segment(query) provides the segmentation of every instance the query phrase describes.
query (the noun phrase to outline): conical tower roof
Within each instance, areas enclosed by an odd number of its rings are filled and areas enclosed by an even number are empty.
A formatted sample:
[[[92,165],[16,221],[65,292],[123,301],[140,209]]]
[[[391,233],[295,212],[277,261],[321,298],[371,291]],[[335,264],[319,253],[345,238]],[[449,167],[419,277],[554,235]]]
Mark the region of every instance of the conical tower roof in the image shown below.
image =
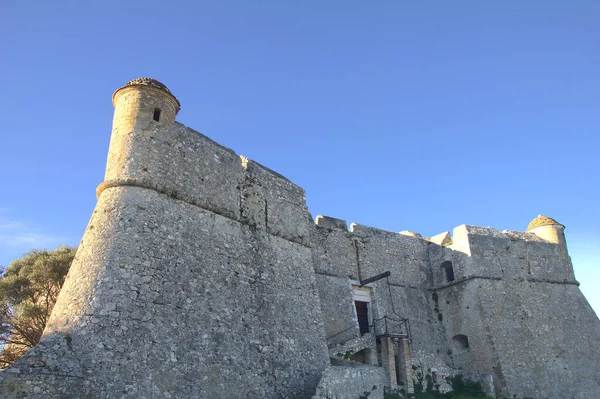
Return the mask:
[[[176,101],[177,105],[177,112],[180,110],[181,106],[179,101],[164,84],[157,80],[152,78],[143,77],[141,78],[133,79],[123,86],[116,90],[113,96],[113,104],[114,102],[114,98],[117,92],[127,87],[136,86],[146,86],[155,88],[160,90],[166,93],[172,97]]]
[[[526,231],[528,231],[535,228],[543,226],[558,225],[562,226],[564,228],[565,226],[558,222],[554,219],[546,216],[540,215],[537,216],[537,217],[530,222],[528,226]]]

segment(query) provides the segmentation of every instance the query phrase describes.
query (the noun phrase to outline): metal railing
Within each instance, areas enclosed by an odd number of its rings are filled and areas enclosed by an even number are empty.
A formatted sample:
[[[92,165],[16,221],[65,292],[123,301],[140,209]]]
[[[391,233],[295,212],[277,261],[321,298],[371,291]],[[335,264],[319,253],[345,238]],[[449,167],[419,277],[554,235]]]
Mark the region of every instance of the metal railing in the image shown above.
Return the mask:
[[[408,338],[412,342],[411,334],[410,323],[408,318],[396,318],[390,317],[386,315],[379,319],[375,319],[373,324],[376,337]]]
[[[385,315],[385,316],[373,320],[373,323],[369,327],[368,332],[374,332],[376,337],[408,338],[410,343],[412,341],[410,323],[408,318],[396,318]],[[328,346],[342,344],[350,340],[361,336],[359,327],[356,323],[347,328],[326,338]]]

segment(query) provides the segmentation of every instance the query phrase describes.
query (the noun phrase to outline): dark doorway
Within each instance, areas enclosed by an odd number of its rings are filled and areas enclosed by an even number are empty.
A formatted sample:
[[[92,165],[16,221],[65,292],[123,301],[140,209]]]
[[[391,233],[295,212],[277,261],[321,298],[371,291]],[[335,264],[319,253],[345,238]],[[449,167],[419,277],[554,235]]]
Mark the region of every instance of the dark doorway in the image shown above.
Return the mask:
[[[355,305],[359,326],[361,336],[369,332],[369,321],[368,306],[368,302],[355,301]]]
[[[466,335],[458,334],[460,335],[455,335],[452,339],[457,353],[466,352],[469,348],[469,343],[468,338]]]

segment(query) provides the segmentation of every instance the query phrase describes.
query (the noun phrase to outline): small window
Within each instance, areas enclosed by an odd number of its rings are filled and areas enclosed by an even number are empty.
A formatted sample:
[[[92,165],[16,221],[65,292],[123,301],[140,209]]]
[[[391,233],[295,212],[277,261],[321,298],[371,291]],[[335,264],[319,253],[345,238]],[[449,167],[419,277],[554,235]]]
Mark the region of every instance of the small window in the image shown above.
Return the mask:
[[[445,282],[451,282],[455,280],[454,272],[452,262],[448,261],[446,261],[441,264],[441,268],[442,268],[444,272]]]
[[[158,122],[160,121],[161,111],[159,108],[155,108],[154,110],[154,114],[153,119]]]
[[[455,348],[458,353],[467,351],[469,348],[468,336],[460,334],[456,335],[452,338],[453,342]]]

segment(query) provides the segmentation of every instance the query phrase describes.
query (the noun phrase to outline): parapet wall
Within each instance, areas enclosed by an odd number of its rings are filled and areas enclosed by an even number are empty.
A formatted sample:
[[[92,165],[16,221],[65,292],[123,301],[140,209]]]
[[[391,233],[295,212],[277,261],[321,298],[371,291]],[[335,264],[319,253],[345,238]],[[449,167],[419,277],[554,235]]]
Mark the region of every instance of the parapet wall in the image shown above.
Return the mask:
[[[121,162],[114,166],[117,170],[106,171],[110,179],[102,183],[97,190],[98,196],[106,187],[123,186],[135,186],[148,188],[229,218],[266,230],[270,233],[307,245],[309,219],[304,190],[277,173],[222,146],[203,135],[179,123],[165,126],[154,123],[148,129],[136,134],[129,134],[121,144],[127,149],[127,153],[121,156]]]
[[[353,223],[348,231],[345,221],[325,216],[318,216],[315,228],[313,229],[311,245],[314,249],[314,266],[317,273],[354,279],[359,280],[368,278],[386,271],[393,271],[389,278],[392,283],[397,285],[422,286],[430,285],[430,280],[428,266],[428,242],[420,237],[410,236]]]
[[[463,225],[454,229],[452,244],[443,249],[432,247],[436,255],[431,258],[433,267],[447,258],[454,261],[456,278],[458,280],[472,276],[477,276],[495,278],[508,278],[535,281],[544,281],[562,283],[566,282],[576,284],[570,259],[566,251],[561,250],[560,246],[546,241],[532,234],[513,231],[501,231],[490,228]],[[439,275],[435,283],[440,284]]]

